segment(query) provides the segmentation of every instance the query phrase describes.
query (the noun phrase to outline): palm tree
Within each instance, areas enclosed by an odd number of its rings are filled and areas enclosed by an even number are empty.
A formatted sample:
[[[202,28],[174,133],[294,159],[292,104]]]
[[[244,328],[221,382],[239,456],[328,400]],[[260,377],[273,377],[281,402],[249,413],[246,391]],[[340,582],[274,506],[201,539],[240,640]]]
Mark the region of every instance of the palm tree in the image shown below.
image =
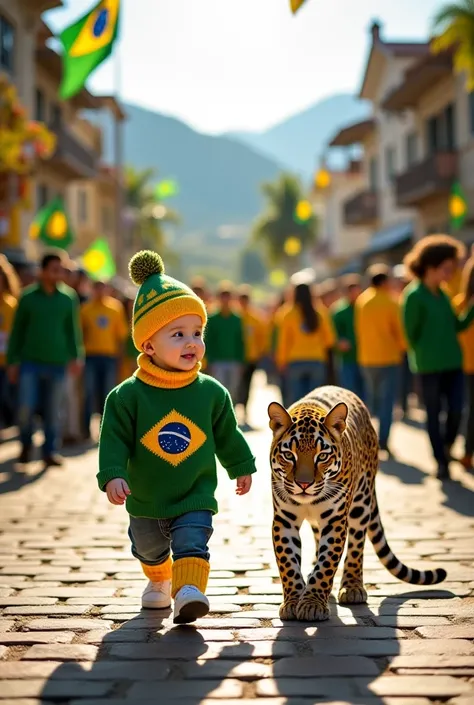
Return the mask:
[[[262,184],[262,190],[267,201],[267,207],[255,222],[253,229],[253,238],[255,242],[263,245],[266,251],[270,265],[274,266],[283,264],[289,272],[298,270],[299,257],[297,252],[293,257],[285,252],[285,247],[290,239],[301,243],[301,252],[315,242],[317,237],[317,221],[313,215],[303,222],[295,219],[298,204],[304,201],[302,186],[297,178],[287,173],[282,173],[276,181]]]
[[[155,193],[151,181],[155,179],[153,169],[138,170],[128,165],[125,169],[125,192],[126,218],[129,228],[131,244],[137,249],[146,248],[163,251],[165,244],[164,230],[163,226],[167,224],[175,224],[180,221],[178,213],[172,209],[160,202]]]
[[[432,40],[432,52],[437,53],[449,50],[454,50],[454,70],[458,73],[466,73],[467,90],[474,90],[474,0],[458,0],[460,1],[448,4],[441,8],[433,20],[433,30],[441,33]]]

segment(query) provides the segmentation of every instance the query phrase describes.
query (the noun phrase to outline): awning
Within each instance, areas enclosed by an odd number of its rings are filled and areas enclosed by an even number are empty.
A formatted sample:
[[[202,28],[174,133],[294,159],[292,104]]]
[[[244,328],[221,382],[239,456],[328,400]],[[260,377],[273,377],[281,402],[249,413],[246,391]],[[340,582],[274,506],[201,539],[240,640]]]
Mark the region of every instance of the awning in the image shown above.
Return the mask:
[[[414,234],[414,225],[412,221],[408,221],[391,226],[375,233],[363,254],[369,255],[389,250],[412,239]]]
[[[375,119],[367,119],[356,123],[352,124],[341,129],[339,131],[333,138],[329,144],[330,147],[339,146],[337,147],[348,146],[359,143],[373,131],[375,127]]]
[[[348,274],[358,274],[362,271],[363,267],[362,257],[356,257],[348,262],[342,267],[337,271],[337,276],[342,276]]]

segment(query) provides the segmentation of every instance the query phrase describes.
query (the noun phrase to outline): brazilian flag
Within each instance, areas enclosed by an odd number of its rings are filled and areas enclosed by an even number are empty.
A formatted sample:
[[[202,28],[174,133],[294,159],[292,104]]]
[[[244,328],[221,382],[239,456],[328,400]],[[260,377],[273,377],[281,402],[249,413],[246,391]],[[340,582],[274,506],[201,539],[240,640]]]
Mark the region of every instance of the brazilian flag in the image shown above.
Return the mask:
[[[100,0],[92,10],[63,31],[59,38],[63,46],[63,75],[59,93],[61,98],[65,100],[71,98],[81,90],[90,74],[111,54],[114,43],[118,35],[120,7],[120,0]]]
[[[63,199],[58,196],[37,213],[29,229],[29,236],[33,239],[39,239],[47,245],[61,248],[67,250],[74,240],[74,236],[65,207]]]
[[[465,194],[459,182],[455,182],[452,187],[449,202],[449,210],[451,231],[459,230],[463,225],[467,217],[468,211],[468,206]]]
[[[103,280],[107,281],[115,275],[116,271],[116,267],[115,262],[107,241],[105,238],[98,238],[89,248],[82,257],[83,266],[91,277],[91,278],[99,281]]]
[[[306,0],[290,0],[290,6],[293,14],[294,14],[299,10]]]

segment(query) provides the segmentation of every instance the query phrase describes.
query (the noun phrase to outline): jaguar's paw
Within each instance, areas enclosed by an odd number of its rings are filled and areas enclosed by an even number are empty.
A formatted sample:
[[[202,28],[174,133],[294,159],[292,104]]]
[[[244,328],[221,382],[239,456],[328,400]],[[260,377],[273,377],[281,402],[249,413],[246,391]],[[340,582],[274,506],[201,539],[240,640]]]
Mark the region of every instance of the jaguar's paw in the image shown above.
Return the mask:
[[[338,594],[338,602],[341,604],[359,604],[367,602],[367,593],[363,585],[348,586],[342,587],[341,588]]]
[[[284,601],[281,605],[279,611],[279,616],[282,621],[297,620],[296,612],[298,604],[298,600],[297,599],[293,600]]]
[[[306,595],[301,598],[297,606],[296,613],[296,618],[300,621],[305,621],[309,622],[318,621],[324,621],[330,618],[330,611],[327,603],[314,596]]]

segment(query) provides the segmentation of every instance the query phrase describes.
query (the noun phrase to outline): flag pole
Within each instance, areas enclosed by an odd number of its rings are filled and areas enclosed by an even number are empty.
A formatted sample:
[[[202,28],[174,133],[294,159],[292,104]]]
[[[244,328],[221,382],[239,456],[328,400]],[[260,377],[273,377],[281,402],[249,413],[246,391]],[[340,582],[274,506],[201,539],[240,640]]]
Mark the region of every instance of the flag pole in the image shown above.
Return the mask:
[[[115,98],[118,108],[114,113],[114,152],[115,166],[116,188],[115,201],[116,199],[116,231],[115,254],[118,272],[122,275],[124,274],[124,199],[123,168],[123,120],[120,112],[120,97],[122,85],[122,71],[119,46],[115,47],[114,77],[114,88]]]

